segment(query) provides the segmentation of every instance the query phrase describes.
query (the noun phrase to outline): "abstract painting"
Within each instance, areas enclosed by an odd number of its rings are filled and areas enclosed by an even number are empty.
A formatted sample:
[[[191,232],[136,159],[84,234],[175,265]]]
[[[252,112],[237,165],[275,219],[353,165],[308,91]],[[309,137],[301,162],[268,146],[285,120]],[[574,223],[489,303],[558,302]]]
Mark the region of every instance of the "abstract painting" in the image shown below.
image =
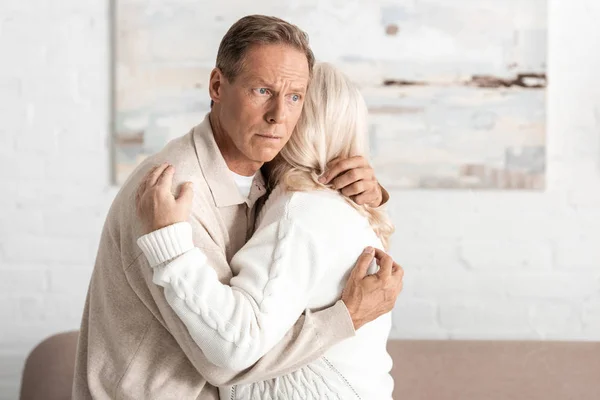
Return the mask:
[[[207,85],[220,40],[231,24],[246,14],[275,15],[298,25],[308,33],[317,59],[337,65],[359,85],[370,111],[371,160],[382,183],[390,188],[421,189],[463,189],[542,190],[545,186],[547,0],[307,0],[259,1],[114,0],[113,83],[113,145],[115,182],[120,184],[145,157],[158,151],[169,141],[184,134],[201,121],[210,108]]]

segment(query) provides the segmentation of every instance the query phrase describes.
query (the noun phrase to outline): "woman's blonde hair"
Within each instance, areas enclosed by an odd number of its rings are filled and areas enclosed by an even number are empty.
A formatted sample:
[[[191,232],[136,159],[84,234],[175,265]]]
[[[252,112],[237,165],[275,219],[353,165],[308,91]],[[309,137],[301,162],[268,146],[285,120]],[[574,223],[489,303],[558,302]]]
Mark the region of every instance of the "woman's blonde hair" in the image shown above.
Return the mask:
[[[336,158],[346,158],[354,156],[361,156],[368,158],[368,142],[367,109],[365,102],[357,87],[340,71],[328,63],[318,63],[314,65],[313,74],[306,96],[302,114],[291,137],[272,164],[270,175],[270,184],[284,184],[287,190],[296,191],[304,191],[331,188],[318,182],[319,177],[324,173],[328,162]],[[347,202],[362,214],[366,216],[375,232],[387,250],[389,243],[389,239],[394,229],[386,213],[381,210],[365,205],[358,205],[351,199],[345,196]]]

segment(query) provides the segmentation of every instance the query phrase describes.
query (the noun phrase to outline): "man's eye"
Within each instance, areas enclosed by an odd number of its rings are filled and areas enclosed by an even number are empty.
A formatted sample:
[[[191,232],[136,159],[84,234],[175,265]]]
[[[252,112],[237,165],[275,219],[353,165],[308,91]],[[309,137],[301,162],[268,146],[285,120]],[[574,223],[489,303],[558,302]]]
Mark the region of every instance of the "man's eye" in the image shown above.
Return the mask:
[[[268,89],[264,88],[261,88],[257,89],[257,92],[262,95],[265,95],[269,93]]]
[[[292,95],[292,101],[294,102],[298,102],[300,100],[300,96],[298,95]]]

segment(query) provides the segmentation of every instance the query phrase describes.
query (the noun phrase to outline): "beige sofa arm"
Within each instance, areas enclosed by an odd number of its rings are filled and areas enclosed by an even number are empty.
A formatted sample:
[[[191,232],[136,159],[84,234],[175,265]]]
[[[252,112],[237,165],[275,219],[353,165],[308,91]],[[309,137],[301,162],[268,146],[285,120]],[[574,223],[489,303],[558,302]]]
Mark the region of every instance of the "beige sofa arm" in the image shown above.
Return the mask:
[[[22,376],[20,400],[71,400],[71,394],[78,336],[78,331],[57,334],[46,339],[34,348],[27,358]]]

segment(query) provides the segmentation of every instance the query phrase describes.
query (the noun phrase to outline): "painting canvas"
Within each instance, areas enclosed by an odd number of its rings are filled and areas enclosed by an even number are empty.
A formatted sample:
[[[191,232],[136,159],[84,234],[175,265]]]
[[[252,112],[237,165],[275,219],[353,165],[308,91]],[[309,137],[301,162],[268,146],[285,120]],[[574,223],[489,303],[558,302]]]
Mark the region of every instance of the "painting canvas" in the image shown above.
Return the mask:
[[[230,25],[243,15],[262,14],[278,16],[302,27],[308,34],[317,59],[337,65],[358,84],[369,107],[371,159],[381,182],[389,188],[503,189],[542,190],[545,184],[545,160],[547,0],[370,0],[301,0],[263,1],[114,0],[114,118],[113,147],[115,181],[120,184],[144,158],[158,151],[169,141],[186,133],[203,119],[210,108],[207,85],[220,40]]]

